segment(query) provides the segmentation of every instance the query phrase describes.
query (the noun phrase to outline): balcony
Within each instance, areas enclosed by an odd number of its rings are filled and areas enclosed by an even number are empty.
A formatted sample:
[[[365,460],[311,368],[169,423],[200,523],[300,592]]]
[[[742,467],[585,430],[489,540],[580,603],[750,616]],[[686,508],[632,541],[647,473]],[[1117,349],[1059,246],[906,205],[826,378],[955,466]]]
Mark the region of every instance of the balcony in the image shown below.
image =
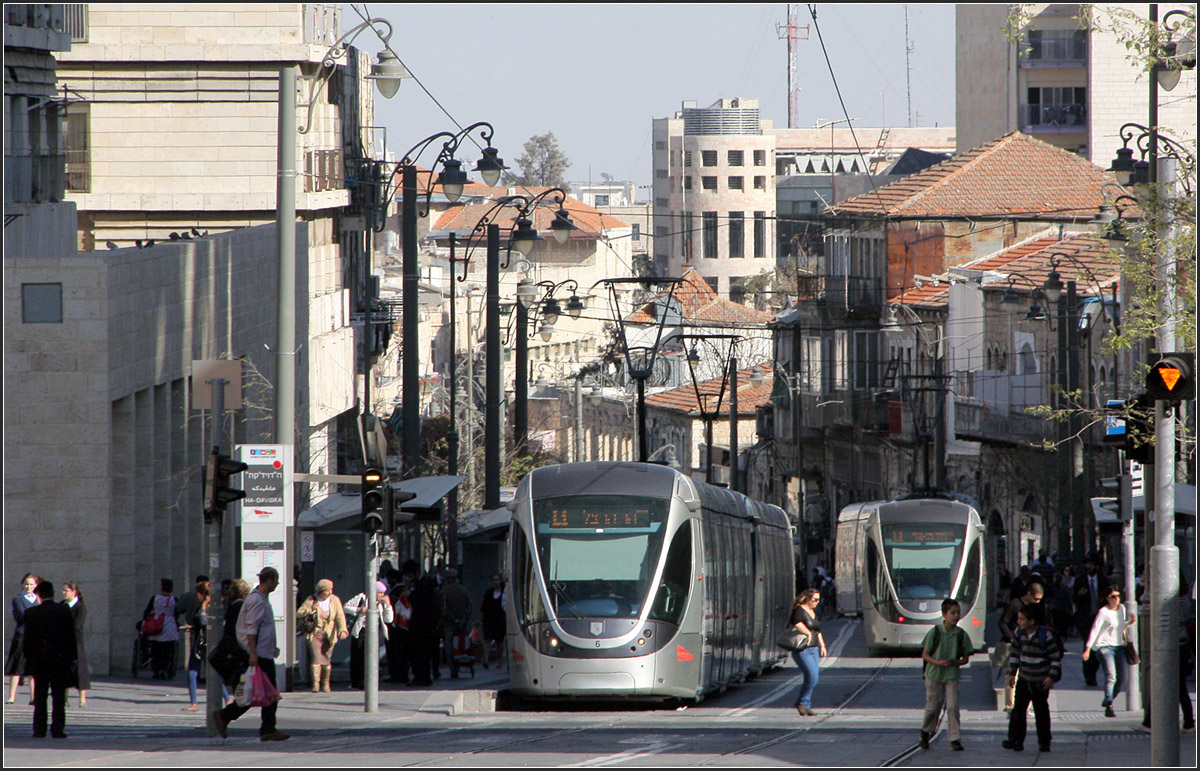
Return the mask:
[[[1033,31],[1030,35],[1027,48],[1020,58],[1021,67],[1030,68],[1082,67],[1086,65],[1088,50],[1086,37],[1080,31],[1061,31],[1057,34],[1053,31]]]
[[[883,287],[881,279],[869,277],[825,276],[824,281],[824,291],[822,297],[827,305],[857,314],[870,315],[877,315],[883,302]]]
[[[958,439],[1013,445],[1021,444],[1040,445],[1044,439],[1053,439],[1057,424],[1041,417],[1028,414],[1023,407],[1008,407],[1001,405],[992,405],[978,400],[959,397],[955,402],[955,433]]]
[[[1021,108],[1023,121],[1022,130],[1033,133],[1049,133],[1053,132],[1068,133],[1080,132],[1086,130],[1087,116],[1087,106],[1083,104],[1023,104]]]

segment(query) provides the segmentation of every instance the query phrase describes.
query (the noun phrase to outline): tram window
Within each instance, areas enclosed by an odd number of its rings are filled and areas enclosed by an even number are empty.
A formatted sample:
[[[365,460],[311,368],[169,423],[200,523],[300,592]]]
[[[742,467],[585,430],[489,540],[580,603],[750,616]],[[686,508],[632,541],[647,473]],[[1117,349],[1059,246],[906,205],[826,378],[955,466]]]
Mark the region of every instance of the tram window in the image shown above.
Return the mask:
[[[880,569],[880,563],[878,548],[873,540],[867,540],[867,555],[868,585],[870,589],[872,602],[877,604],[888,601],[888,595],[885,574]]]
[[[886,561],[899,601],[941,599],[951,595],[954,577],[958,574],[966,526],[947,523],[905,523],[883,525],[881,529]]]
[[[980,584],[981,556],[981,542],[977,540],[969,551],[958,594],[958,598],[963,607],[964,612],[974,605]]]
[[[688,597],[688,592],[691,585],[692,545],[691,522],[685,522],[678,530],[672,540],[664,567],[663,574],[650,614],[649,618],[679,625]]]
[[[520,623],[526,625],[547,620],[545,609],[536,579],[531,552],[523,529],[514,523],[511,533],[513,576],[513,599]]]

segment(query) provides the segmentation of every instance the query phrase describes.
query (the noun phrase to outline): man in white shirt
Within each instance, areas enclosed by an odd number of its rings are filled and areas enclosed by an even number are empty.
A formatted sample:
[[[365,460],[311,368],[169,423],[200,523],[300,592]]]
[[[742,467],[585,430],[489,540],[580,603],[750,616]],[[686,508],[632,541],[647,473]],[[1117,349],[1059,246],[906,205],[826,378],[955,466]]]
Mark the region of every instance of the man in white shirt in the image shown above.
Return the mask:
[[[271,567],[266,567],[258,573],[259,583],[246,599],[237,619],[236,634],[239,644],[248,652],[250,670],[260,667],[272,685],[276,685],[276,669],[274,660],[279,654],[276,639],[274,614],[268,596],[278,587],[280,580],[278,571]],[[290,736],[276,730],[277,701],[262,708],[261,741],[286,741]],[[227,735],[227,725],[249,711],[250,707],[242,707],[234,703],[215,713],[214,717],[218,731],[224,739]]]

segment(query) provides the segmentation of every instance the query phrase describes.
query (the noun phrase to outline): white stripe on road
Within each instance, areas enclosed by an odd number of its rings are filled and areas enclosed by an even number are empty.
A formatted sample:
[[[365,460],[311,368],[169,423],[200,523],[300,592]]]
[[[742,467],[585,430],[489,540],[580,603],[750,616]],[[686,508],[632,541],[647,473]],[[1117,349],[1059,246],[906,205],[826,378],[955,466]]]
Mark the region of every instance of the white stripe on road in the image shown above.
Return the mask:
[[[643,747],[609,755],[599,757],[571,764],[566,764],[562,767],[594,767],[614,765],[660,754],[669,750],[684,746],[679,743],[654,742]]]

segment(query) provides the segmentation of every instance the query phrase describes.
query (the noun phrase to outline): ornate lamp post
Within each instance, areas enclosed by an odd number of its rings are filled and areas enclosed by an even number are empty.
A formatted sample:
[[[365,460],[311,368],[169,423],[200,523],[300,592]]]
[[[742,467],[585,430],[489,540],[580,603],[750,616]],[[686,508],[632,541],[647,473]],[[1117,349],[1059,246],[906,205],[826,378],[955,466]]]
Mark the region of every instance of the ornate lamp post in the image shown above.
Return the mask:
[[[732,380],[732,389],[736,390],[736,361],[734,350],[738,341],[742,339],[741,335],[723,334],[702,335],[682,334],[675,337],[686,345],[686,340],[693,340],[693,346],[686,356],[701,418],[705,424],[705,443],[708,454],[706,461],[705,482],[714,483],[712,457],[713,435],[713,425],[715,418],[719,415],[727,384]],[[699,342],[704,342],[716,351],[714,340],[729,340],[727,356],[723,357],[721,381],[716,398],[715,408],[711,411],[707,409],[707,397],[712,396],[711,392],[700,392],[700,382],[696,373],[696,365],[702,361],[697,346]],[[736,455],[736,431],[734,427],[737,419],[736,408],[731,405],[731,451],[734,461],[731,467],[731,483],[736,477],[737,472]]]
[[[558,283],[543,281],[535,284],[524,278],[518,285],[516,323],[515,358],[514,446],[519,453],[525,446],[528,439],[528,339],[534,334],[539,335],[544,342],[548,342],[555,330],[555,324],[563,311],[554,295],[560,289],[568,285],[572,287],[572,294],[566,305],[566,312],[573,318],[578,318],[586,306],[578,294],[578,283],[573,279],[567,279]],[[531,321],[535,324],[533,329],[528,328]]]

